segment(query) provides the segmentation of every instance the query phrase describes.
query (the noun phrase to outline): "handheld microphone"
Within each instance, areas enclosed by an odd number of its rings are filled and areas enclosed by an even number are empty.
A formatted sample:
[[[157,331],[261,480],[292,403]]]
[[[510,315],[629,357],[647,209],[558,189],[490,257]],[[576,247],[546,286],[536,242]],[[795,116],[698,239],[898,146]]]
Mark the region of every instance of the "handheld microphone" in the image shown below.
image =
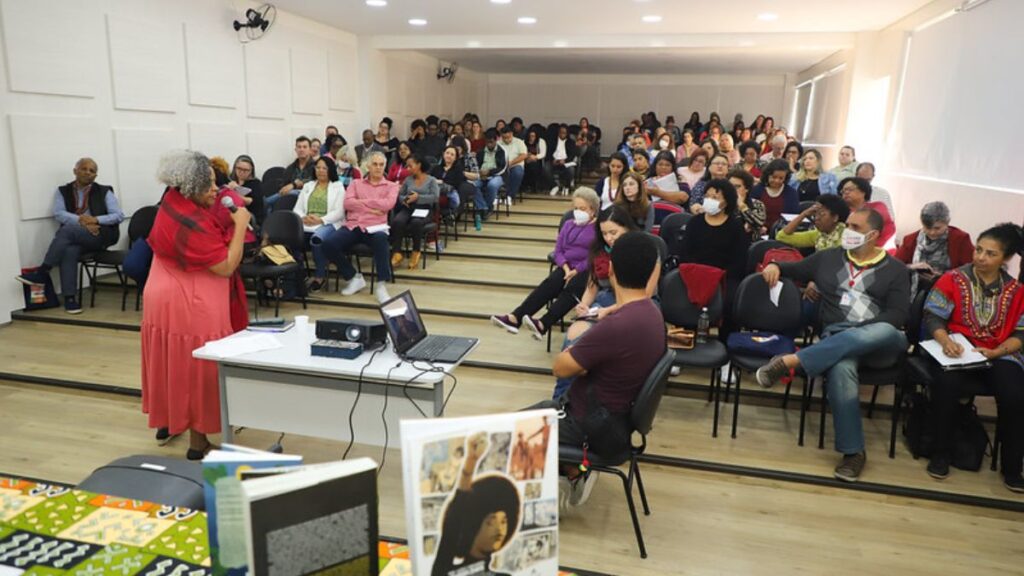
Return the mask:
[[[228,209],[232,213],[234,213],[238,210],[233,200],[230,196],[225,196],[221,197],[221,202],[222,206]]]

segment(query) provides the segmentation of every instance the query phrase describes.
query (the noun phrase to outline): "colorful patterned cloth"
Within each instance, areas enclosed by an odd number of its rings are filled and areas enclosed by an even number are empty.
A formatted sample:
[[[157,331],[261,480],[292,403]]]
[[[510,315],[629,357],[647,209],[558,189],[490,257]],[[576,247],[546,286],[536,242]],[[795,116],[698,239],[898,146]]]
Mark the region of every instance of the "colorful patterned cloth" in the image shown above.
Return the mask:
[[[58,575],[93,576],[107,575],[130,576],[204,576],[211,575],[205,512],[97,494],[59,485],[0,477],[0,576],[47,576]],[[403,576],[412,574],[408,547],[400,541],[380,541],[379,546],[380,576]],[[560,572],[560,576],[575,576],[574,572]]]

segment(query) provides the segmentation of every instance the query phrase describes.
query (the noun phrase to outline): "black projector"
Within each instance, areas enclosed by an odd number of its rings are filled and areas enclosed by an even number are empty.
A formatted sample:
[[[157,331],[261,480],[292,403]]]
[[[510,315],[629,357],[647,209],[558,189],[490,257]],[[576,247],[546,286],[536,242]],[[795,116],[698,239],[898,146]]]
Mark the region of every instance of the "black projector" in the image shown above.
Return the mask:
[[[315,334],[318,339],[344,341],[362,344],[365,350],[370,350],[383,346],[387,339],[387,331],[385,325],[380,321],[359,320],[335,318],[318,320],[315,327]]]

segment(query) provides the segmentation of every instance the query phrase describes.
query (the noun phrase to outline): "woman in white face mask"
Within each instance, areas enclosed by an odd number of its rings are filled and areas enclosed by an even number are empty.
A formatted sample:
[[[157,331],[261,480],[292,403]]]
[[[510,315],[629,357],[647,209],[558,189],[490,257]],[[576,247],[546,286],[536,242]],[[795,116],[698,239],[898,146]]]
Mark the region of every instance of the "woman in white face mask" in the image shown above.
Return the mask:
[[[524,322],[538,341],[557,322],[578,303],[587,286],[590,248],[597,234],[597,227],[594,222],[600,208],[600,200],[596,192],[589,188],[578,188],[573,195],[573,209],[569,218],[565,220],[560,230],[552,256],[554,267],[548,277],[539,284],[515,310],[508,314],[491,316],[492,323],[511,333],[517,333]],[[550,302],[547,311],[539,320],[532,317]]]
[[[681,246],[680,261],[716,267],[726,271],[726,290],[724,302],[731,303],[736,289],[745,274],[747,253],[750,243],[750,235],[745,231],[743,221],[736,213],[737,193],[733,184],[724,179],[713,179],[708,182],[702,202],[702,211],[689,222]],[[723,325],[720,330],[722,340],[731,330],[731,307],[727,305],[723,311]]]

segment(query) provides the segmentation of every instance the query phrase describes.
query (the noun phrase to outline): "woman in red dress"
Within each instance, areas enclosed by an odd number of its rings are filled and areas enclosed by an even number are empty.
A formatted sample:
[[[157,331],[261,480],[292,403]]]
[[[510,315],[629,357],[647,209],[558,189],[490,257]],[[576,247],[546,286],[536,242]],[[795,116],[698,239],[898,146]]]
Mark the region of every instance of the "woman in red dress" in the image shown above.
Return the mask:
[[[142,390],[143,412],[148,414],[150,428],[167,428],[172,436],[190,430],[188,459],[200,460],[212,446],[206,435],[221,430],[217,367],[213,362],[193,359],[191,351],[246,327],[244,289],[235,273],[242,257],[244,239],[251,214],[242,206],[230,215],[234,226],[229,231],[221,226],[211,210],[217,196],[214,173],[207,158],[196,151],[175,151],[161,159],[159,177],[169,188],[165,194],[148,240],[154,252],[152,267],[144,292],[144,312],[141,330],[142,348]]]

